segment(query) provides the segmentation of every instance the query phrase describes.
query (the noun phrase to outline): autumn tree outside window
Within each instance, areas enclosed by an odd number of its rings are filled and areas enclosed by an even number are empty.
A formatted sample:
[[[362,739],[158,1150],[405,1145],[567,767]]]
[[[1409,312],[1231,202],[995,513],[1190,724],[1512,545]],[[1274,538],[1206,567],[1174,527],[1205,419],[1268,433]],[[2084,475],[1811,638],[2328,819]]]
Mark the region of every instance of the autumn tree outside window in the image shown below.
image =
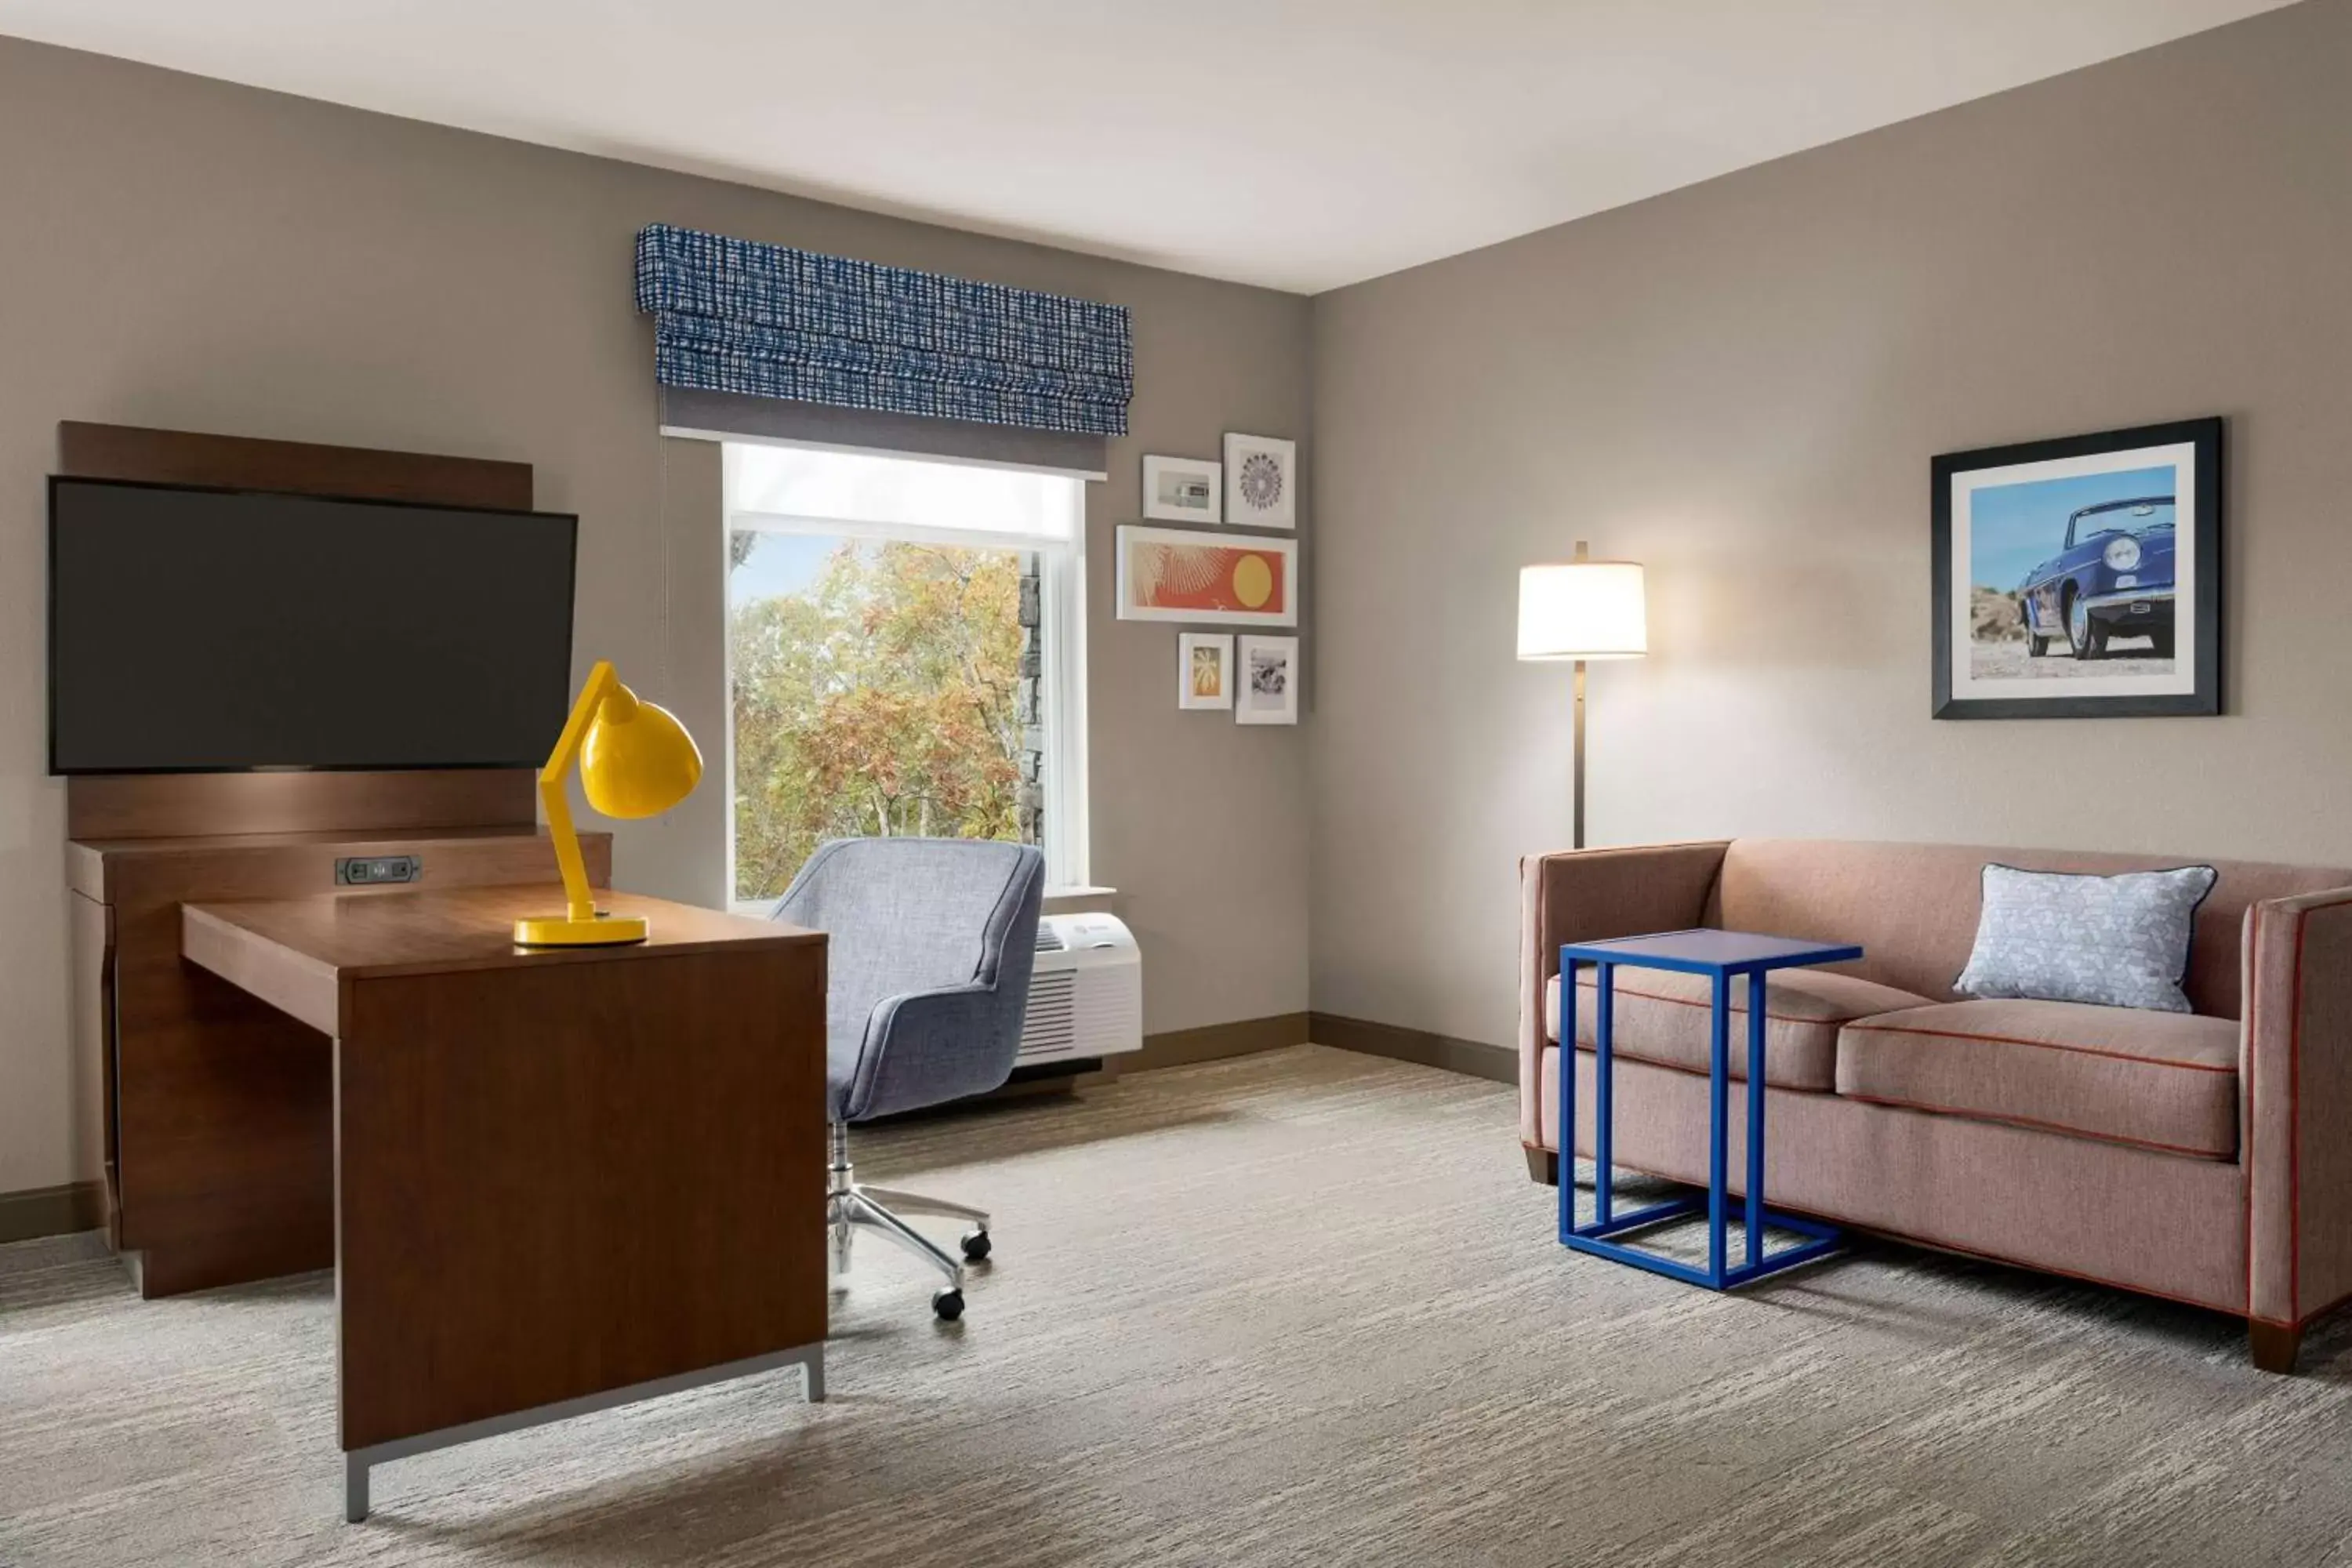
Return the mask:
[[[1085,882],[1083,479],[1065,474],[776,445],[730,443],[726,448],[730,856],[734,898],[749,904],[778,897],[817,843],[837,836],[906,835],[985,837],[1038,843],[1046,854],[1049,882],[1068,887]]]

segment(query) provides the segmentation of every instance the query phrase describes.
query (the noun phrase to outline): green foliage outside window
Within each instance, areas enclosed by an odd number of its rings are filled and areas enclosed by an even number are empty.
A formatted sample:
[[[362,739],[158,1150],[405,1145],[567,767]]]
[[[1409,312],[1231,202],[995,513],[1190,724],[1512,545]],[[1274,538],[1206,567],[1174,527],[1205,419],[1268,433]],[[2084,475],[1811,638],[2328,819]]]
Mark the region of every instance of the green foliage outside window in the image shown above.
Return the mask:
[[[836,545],[806,591],[734,602],[730,611],[737,898],[779,895],[818,841],[841,836],[913,835],[1019,839],[1023,732],[1018,709],[1024,634],[1019,615],[1023,558],[1017,552],[849,540]],[[740,568],[758,535],[737,533],[730,561]]]

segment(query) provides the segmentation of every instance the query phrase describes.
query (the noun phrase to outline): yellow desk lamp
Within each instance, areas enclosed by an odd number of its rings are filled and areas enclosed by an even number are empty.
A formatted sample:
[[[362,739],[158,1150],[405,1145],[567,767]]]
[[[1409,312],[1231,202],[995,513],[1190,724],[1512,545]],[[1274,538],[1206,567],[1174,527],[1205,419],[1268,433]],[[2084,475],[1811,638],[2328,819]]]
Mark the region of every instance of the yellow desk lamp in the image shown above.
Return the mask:
[[[529,946],[614,945],[643,942],[649,932],[644,917],[613,915],[596,910],[568,804],[568,777],[576,756],[585,795],[592,808],[607,816],[629,820],[653,816],[674,806],[697,786],[703,763],[696,742],[675,716],[656,704],[644,701],[618,680],[611,662],[599,660],[593,668],[538,781],[567,898],[566,915],[518,919],[512,931],[516,944]]]

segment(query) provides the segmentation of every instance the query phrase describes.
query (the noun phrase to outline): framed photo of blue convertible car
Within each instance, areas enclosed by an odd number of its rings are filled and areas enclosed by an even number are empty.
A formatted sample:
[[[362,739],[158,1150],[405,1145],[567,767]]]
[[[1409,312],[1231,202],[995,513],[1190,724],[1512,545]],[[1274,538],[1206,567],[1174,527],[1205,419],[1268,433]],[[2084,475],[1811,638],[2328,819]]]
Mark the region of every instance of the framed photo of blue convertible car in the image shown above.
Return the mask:
[[[2221,711],[2222,420],[2209,418],[1939,456],[1933,460],[1933,714],[1939,719],[2211,716]]]

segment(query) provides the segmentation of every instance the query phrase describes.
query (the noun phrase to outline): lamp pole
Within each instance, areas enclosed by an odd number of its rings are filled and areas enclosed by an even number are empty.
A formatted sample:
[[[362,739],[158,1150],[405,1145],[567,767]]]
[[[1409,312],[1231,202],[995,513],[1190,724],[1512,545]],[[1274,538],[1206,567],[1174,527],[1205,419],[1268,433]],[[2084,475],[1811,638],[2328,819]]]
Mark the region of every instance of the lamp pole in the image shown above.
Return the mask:
[[[1585,847],[1585,733],[1586,713],[1586,659],[1574,660],[1572,713],[1572,848],[1580,850]],[[1588,542],[1580,540],[1574,544],[1572,560],[1582,563],[1589,559]]]

